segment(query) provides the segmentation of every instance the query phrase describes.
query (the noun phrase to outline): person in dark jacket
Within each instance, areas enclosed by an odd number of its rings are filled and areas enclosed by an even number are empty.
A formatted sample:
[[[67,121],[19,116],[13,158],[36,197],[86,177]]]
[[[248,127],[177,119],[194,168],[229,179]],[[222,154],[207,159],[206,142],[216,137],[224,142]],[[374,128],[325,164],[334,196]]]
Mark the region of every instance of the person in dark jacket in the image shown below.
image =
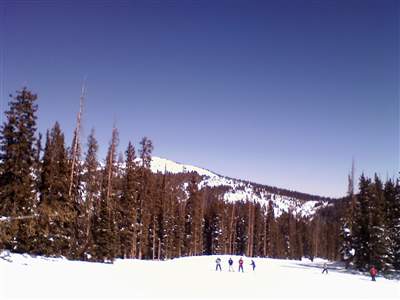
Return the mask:
[[[326,263],[323,264],[323,269],[322,273],[323,275],[325,271],[327,275],[328,273],[328,268]]]
[[[254,260],[251,260],[251,264],[250,264],[252,267],[254,272],[256,266]]]
[[[218,257],[216,260],[216,272],[219,268],[220,271],[222,271],[221,264],[221,259]]]
[[[375,278],[377,274],[377,270],[373,264],[370,269],[371,280],[373,281],[377,281],[376,280]]]
[[[228,262],[229,266],[229,272],[232,272],[230,271],[234,272],[233,265],[233,261],[231,257]]]
[[[239,260],[239,273],[240,271],[244,272],[243,267],[243,260],[241,257]]]

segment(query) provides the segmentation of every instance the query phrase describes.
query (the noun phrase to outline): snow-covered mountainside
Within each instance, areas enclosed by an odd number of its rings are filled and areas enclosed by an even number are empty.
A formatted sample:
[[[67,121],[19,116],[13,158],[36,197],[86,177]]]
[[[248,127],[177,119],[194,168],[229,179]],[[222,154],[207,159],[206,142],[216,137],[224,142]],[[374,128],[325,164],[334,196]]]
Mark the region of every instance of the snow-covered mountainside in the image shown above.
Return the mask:
[[[279,216],[283,211],[288,212],[289,210],[294,214],[305,216],[311,216],[320,208],[329,205],[329,201],[321,198],[317,200],[311,199],[299,199],[294,197],[271,192],[265,186],[237,179],[225,177],[205,169],[189,165],[179,163],[163,158],[152,156],[151,168],[152,172],[156,173],[158,172],[163,173],[166,171],[173,174],[195,172],[202,176],[202,180],[199,184],[199,189],[206,186],[211,187],[223,186],[227,187],[227,191],[224,195],[224,200],[230,202],[245,200],[257,202],[263,205],[267,205],[269,200],[273,201],[275,216]]]

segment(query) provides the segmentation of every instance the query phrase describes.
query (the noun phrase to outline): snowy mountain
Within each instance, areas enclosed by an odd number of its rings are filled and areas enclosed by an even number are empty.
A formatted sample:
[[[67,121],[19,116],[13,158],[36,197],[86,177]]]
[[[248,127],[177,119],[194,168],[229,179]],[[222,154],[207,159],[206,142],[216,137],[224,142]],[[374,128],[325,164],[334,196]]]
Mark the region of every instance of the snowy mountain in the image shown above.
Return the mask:
[[[227,190],[224,195],[224,201],[231,202],[245,200],[257,202],[263,205],[267,205],[269,200],[273,201],[275,216],[279,216],[283,212],[288,212],[289,210],[293,213],[302,216],[311,216],[320,208],[329,205],[331,199],[317,196],[304,194],[250,182],[238,179],[235,179],[219,175],[215,173],[205,169],[190,165],[178,163],[167,159],[153,156],[151,163],[151,171],[155,173],[163,173],[166,171],[173,174],[196,172],[203,178],[199,184],[199,189],[206,186],[211,187],[225,186]],[[299,193],[298,197],[294,196]]]

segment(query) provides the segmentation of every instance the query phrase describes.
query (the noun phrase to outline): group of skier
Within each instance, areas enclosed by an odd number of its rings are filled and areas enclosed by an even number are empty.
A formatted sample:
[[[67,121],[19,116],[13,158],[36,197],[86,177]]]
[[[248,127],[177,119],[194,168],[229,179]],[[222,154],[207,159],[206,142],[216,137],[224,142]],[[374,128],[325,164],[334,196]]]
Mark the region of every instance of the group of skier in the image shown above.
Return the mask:
[[[375,278],[377,274],[377,269],[374,267],[376,266],[372,266],[370,270],[370,274],[372,279],[372,281],[376,281]],[[221,259],[218,257],[216,260],[216,271],[220,270],[221,272],[222,270],[221,263]],[[228,262],[229,268],[229,272],[234,272],[233,266],[233,262],[232,258],[229,258]],[[242,258],[240,258],[238,262],[239,263],[239,267],[238,271],[244,272],[243,266],[243,262],[244,262]],[[328,273],[328,268],[327,263],[324,263],[323,266],[322,274],[326,273],[327,275]],[[250,266],[251,265],[253,270],[254,271],[256,266],[254,260],[251,260]]]
[[[216,271],[222,271],[221,263],[221,259],[218,257],[216,260]],[[242,257],[241,257],[238,262],[239,265],[238,272],[244,272],[243,266],[244,262]],[[228,262],[229,268],[229,272],[234,272],[233,266],[233,262],[232,258],[229,258]],[[253,270],[254,271],[256,266],[254,260],[251,260],[250,266],[251,265]]]
[[[377,270],[374,265],[372,265],[369,271],[371,276],[371,281],[376,281]],[[221,259],[217,256],[216,263],[216,271],[222,271],[221,263]],[[241,257],[238,262],[239,265],[238,272],[244,272],[243,266],[244,262],[242,257]],[[229,268],[229,272],[234,272],[233,263],[233,262],[232,258],[229,258],[228,262]],[[328,268],[327,263],[324,263],[323,266],[322,274],[324,274],[324,273],[328,274]],[[253,270],[254,271],[256,266],[254,260],[251,260],[250,266],[251,265]]]

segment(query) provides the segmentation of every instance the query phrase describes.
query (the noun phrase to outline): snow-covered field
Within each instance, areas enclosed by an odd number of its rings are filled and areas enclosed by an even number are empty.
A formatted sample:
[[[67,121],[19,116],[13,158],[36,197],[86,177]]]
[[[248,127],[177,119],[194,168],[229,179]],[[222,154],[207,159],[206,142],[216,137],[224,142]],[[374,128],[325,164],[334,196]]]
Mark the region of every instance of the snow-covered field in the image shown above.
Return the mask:
[[[324,261],[320,259],[296,261],[255,258],[256,270],[252,272],[249,259],[245,257],[245,273],[237,272],[239,257],[233,256],[235,272],[228,272],[227,260],[230,256],[221,256],[223,272],[215,271],[215,256],[190,257],[163,261],[118,260],[113,264],[88,263],[41,257],[33,258],[27,255],[12,254],[7,260],[0,259],[0,295],[5,298],[42,299],[62,298],[67,299],[127,298],[131,299],[144,298],[246,298],[262,298],[266,299],[287,298],[327,298],[346,299],[363,298],[380,299],[389,298],[400,299],[400,282],[396,280],[389,280],[379,277],[373,283],[368,276],[345,273],[343,269],[331,265],[328,275],[321,275],[321,266]]]

